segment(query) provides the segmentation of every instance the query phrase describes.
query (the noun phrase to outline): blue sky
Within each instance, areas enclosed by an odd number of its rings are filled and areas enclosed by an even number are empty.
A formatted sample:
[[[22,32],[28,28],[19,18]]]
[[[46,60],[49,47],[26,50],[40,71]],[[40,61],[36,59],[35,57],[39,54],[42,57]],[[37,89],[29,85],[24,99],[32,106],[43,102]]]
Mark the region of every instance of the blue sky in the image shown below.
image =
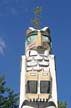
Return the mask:
[[[47,26],[49,27],[51,31],[51,35],[53,48],[53,54],[55,54],[56,60],[56,68],[57,76],[58,94],[58,99],[62,101],[66,101],[68,104],[68,108],[70,108],[71,104],[71,64],[71,24],[71,1],[69,0],[29,0],[0,0],[0,75],[5,75],[7,81],[7,85],[15,90],[15,92],[19,92],[20,86],[20,80],[21,62],[21,57],[24,53],[25,32],[25,31],[29,26],[33,26],[32,21],[32,20],[34,17],[33,11],[36,6],[40,6],[42,7],[42,11],[40,19],[41,25],[40,23],[40,28]]]

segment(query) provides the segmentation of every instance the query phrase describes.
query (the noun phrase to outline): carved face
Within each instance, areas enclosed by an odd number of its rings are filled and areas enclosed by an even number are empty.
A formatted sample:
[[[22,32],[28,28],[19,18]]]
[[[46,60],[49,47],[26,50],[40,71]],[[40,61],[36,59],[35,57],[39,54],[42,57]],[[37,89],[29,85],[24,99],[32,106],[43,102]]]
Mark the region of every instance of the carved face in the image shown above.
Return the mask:
[[[51,40],[47,29],[43,30],[45,29],[39,30],[31,29],[30,32],[27,33],[26,46],[26,50],[30,49],[28,50],[33,49],[38,49],[38,48],[50,50],[51,46],[50,43],[51,45]]]

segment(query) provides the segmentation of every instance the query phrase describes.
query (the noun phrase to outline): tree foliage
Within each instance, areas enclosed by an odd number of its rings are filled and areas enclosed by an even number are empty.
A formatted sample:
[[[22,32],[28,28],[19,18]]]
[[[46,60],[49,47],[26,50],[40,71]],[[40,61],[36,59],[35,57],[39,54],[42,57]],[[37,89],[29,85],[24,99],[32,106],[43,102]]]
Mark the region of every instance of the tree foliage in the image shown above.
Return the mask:
[[[34,10],[34,15],[35,15],[34,19],[32,21],[34,25],[35,28],[38,29],[40,24],[40,20],[38,19],[40,19],[40,15],[42,10],[42,8],[38,6],[38,8],[37,6]]]
[[[36,17],[39,17],[41,13],[42,10],[41,7],[37,6],[34,10],[34,13]]]
[[[18,99],[18,94],[17,93],[13,93],[15,92],[10,88],[6,87],[6,82],[4,77],[0,76],[0,108],[18,108],[18,101],[19,97]]]
[[[67,103],[66,102],[62,102],[58,101],[58,108],[67,108]]]

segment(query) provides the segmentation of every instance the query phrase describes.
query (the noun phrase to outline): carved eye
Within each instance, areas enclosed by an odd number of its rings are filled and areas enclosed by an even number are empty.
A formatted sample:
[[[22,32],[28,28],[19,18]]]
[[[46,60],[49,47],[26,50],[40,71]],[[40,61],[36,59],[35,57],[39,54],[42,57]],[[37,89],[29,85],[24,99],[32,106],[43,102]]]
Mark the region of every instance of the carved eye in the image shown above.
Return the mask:
[[[43,41],[46,42],[50,42],[49,38],[45,36],[43,36]]]
[[[29,43],[31,41],[31,37],[30,36],[27,40]]]

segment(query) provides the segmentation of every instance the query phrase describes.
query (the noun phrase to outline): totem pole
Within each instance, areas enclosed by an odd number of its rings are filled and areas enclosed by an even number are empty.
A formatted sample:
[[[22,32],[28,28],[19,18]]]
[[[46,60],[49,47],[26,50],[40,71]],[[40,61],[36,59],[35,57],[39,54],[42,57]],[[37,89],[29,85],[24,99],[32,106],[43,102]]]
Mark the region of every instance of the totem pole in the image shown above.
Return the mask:
[[[52,44],[50,34],[50,29],[47,27],[45,27],[39,30],[40,29],[36,29],[32,27],[29,27],[27,31],[26,32],[25,49],[25,55],[22,56],[21,71],[21,76],[20,80],[21,78],[20,95],[20,103],[19,108],[58,108],[57,101],[57,92],[56,77],[55,62],[55,58],[53,54],[52,53]]]

